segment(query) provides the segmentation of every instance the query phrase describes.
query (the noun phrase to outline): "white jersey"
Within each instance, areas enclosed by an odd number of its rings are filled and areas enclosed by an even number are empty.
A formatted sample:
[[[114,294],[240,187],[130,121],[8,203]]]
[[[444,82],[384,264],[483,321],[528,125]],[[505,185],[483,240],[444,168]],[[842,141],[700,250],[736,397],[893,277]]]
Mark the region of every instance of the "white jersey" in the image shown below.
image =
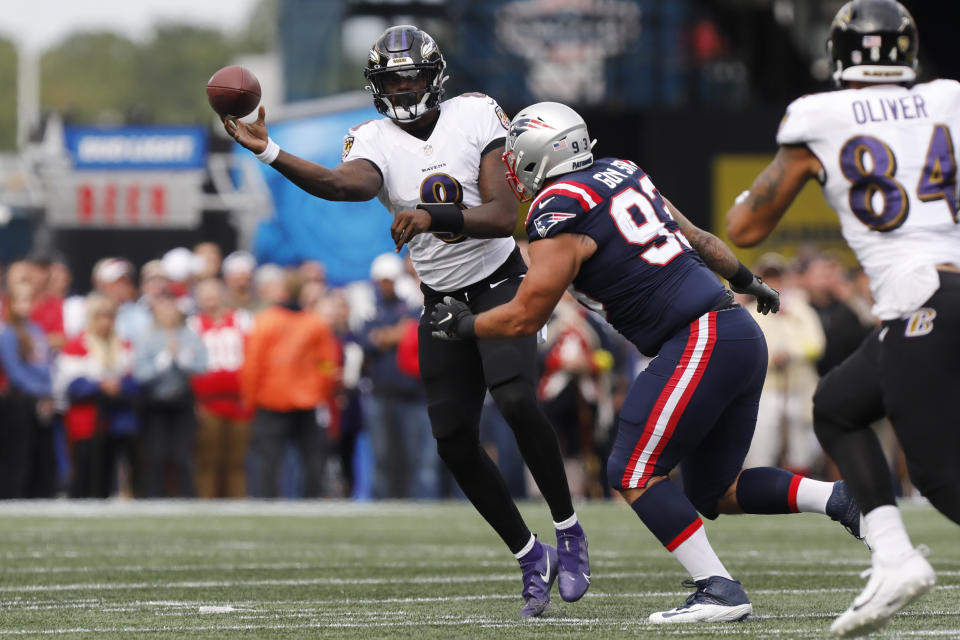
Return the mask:
[[[377,197],[391,213],[414,208],[420,203],[452,202],[461,203],[468,208],[482,204],[478,186],[480,162],[484,152],[503,145],[509,121],[495,100],[482,94],[464,94],[441,103],[439,118],[427,140],[422,140],[406,132],[389,118],[369,121],[352,128],[344,140],[343,160],[365,159],[373,163],[382,174],[383,186]],[[417,235],[408,243],[414,267],[423,282],[437,291],[453,291],[482,280],[503,264],[516,245],[513,238],[476,239],[454,234],[429,232]]]
[[[945,263],[960,265],[960,232],[956,175],[960,137],[960,83],[952,80],[937,80],[908,87],[887,84],[808,95],[795,100],[789,107],[777,135],[778,144],[804,144],[818,157],[826,173],[821,178],[822,191],[829,205],[838,213],[844,238],[856,254],[869,279],[875,303],[873,311],[881,320],[893,319],[918,308],[940,287],[935,265]]]

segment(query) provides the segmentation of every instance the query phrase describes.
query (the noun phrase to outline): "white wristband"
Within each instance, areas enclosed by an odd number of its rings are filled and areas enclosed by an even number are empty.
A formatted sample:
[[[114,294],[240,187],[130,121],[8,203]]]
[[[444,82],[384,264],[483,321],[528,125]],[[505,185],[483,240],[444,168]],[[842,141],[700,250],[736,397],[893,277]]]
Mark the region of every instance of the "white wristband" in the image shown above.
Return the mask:
[[[273,163],[277,158],[281,149],[278,144],[268,137],[267,145],[264,151],[258,154],[255,154],[255,157],[262,162],[269,165]]]

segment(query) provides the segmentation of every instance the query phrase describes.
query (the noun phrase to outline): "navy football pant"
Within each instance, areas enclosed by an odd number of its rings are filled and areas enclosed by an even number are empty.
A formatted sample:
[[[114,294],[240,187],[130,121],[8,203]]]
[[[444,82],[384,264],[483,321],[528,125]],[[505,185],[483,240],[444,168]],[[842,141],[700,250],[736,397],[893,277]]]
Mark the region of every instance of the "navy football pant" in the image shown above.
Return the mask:
[[[924,496],[947,517],[960,525],[960,421],[955,412],[954,398],[960,387],[960,274],[940,271],[941,287],[919,310],[903,318],[884,322],[881,329],[870,334],[856,352],[821,379],[814,400],[814,426],[821,443],[834,460],[864,513],[884,504],[894,504],[893,491],[885,458],[869,425],[887,414],[904,451],[912,481]]]
[[[616,440],[608,462],[608,481],[614,489],[643,488],[653,476],[665,476],[680,463],[685,493],[700,513],[711,519],[717,516],[716,503],[737,477],[751,442],[755,426],[759,400],[767,365],[767,348],[761,329],[744,308],[738,307],[705,314],[670,338],[632,386],[621,410]]]

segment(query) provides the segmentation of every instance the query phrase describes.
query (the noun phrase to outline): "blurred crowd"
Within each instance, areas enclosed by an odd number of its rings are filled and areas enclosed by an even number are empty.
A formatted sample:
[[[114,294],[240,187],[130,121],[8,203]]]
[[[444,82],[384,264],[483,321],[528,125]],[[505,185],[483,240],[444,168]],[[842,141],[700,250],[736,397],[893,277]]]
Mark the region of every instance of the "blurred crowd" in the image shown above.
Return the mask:
[[[773,465],[807,476],[835,480],[840,476],[831,461],[825,457],[813,431],[812,400],[819,379],[857,349],[867,334],[879,326],[879,320],[870,312],[873,302],[867,278],[861,268],[847,269],[845,255],[802,248],[791,261],[776,253],[763,254],[753,266],[753,271],[781,293],[781,312],[764,316],[753,312],[764,333],[768,348],[768,370],[760,402],[756,432],[745,463],[746,467]],[[913,493],[899,445],[888,421],[884,419],[874,425],[888,458],[892,476],[901,495]],[[740,300],[749,307],[749,300]]]
[[[68,265],[52,256],[38,255],[5,266],[0,283],[0,498],[69,497],[284,497],[429,498],[458,497],[458,490],[436,454],[417,362],[417,329],[423,294],[409,262],[392,253],[379,256],[372,262],[369,280],[338,287],[327,286],[324,265],[310,260],[292,268],[258,263],[244,250],[223,257],[217,244],[202,243],[191,249],[178,247],[138,268],[122,257],[103,258],[93,267],[91,293],[75,295]],[[848,272],[839,256],[807,251],[790,261],[772,253],[763,256],[753,270],[782,292],[781,313],[757,317],[767,337],[770,359],[755,438],[746,465],[778,465],[819,478],[836,476],[812,434],[811,400],[818,378],[852,351],[876,322],[870,314],[869,290],[861,272]],[[541,347],[539,397],[560,438],[572,491],[578,497],[608,496],[603,470],[622,398],[645,361],[622,338],[568,295],[558,304]],[[483,441],[517,498],[536,494],[510,430],[491,400],[485,404],[481,427]],[[886,437],[893,470],[902,468],[893,436]]]

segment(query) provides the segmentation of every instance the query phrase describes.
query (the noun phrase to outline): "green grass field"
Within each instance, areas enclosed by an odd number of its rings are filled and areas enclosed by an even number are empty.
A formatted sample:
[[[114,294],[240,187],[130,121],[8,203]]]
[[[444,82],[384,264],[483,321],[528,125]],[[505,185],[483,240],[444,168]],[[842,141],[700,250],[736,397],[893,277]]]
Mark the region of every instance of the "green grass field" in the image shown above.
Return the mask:
[[[514,560],[468,504],[297,502],[265,504],[252,502],[78,503],[0,504],[0,637],[41,637],[126,638],[138,636],[181,638],[452,638],[825,638],[832,618],[847,606],[864,583],[858,573],[868,565],[868,551],[828,519],[811,515],[726,517],[707,525],[708,535],[734,576],[744,581],[756,614],[745,623],[660,627],[646,623],[648,612],[677,605],[689,591],[680,588],[683,570],[620,502],[583,504],[577,508],[590,536],[593,580],[591,590],[580,603],[564,604],[555,590],[550,610],[541,619],[521,620],[520,573]],[[927,506],[907,506],[904,514],[915,542],[928,544],[939,579],[937,590],[902,613],[877,638],[960,638],[960,530]],[[529,525],[553,538],[548,512],[541,503],[523,505]]]

